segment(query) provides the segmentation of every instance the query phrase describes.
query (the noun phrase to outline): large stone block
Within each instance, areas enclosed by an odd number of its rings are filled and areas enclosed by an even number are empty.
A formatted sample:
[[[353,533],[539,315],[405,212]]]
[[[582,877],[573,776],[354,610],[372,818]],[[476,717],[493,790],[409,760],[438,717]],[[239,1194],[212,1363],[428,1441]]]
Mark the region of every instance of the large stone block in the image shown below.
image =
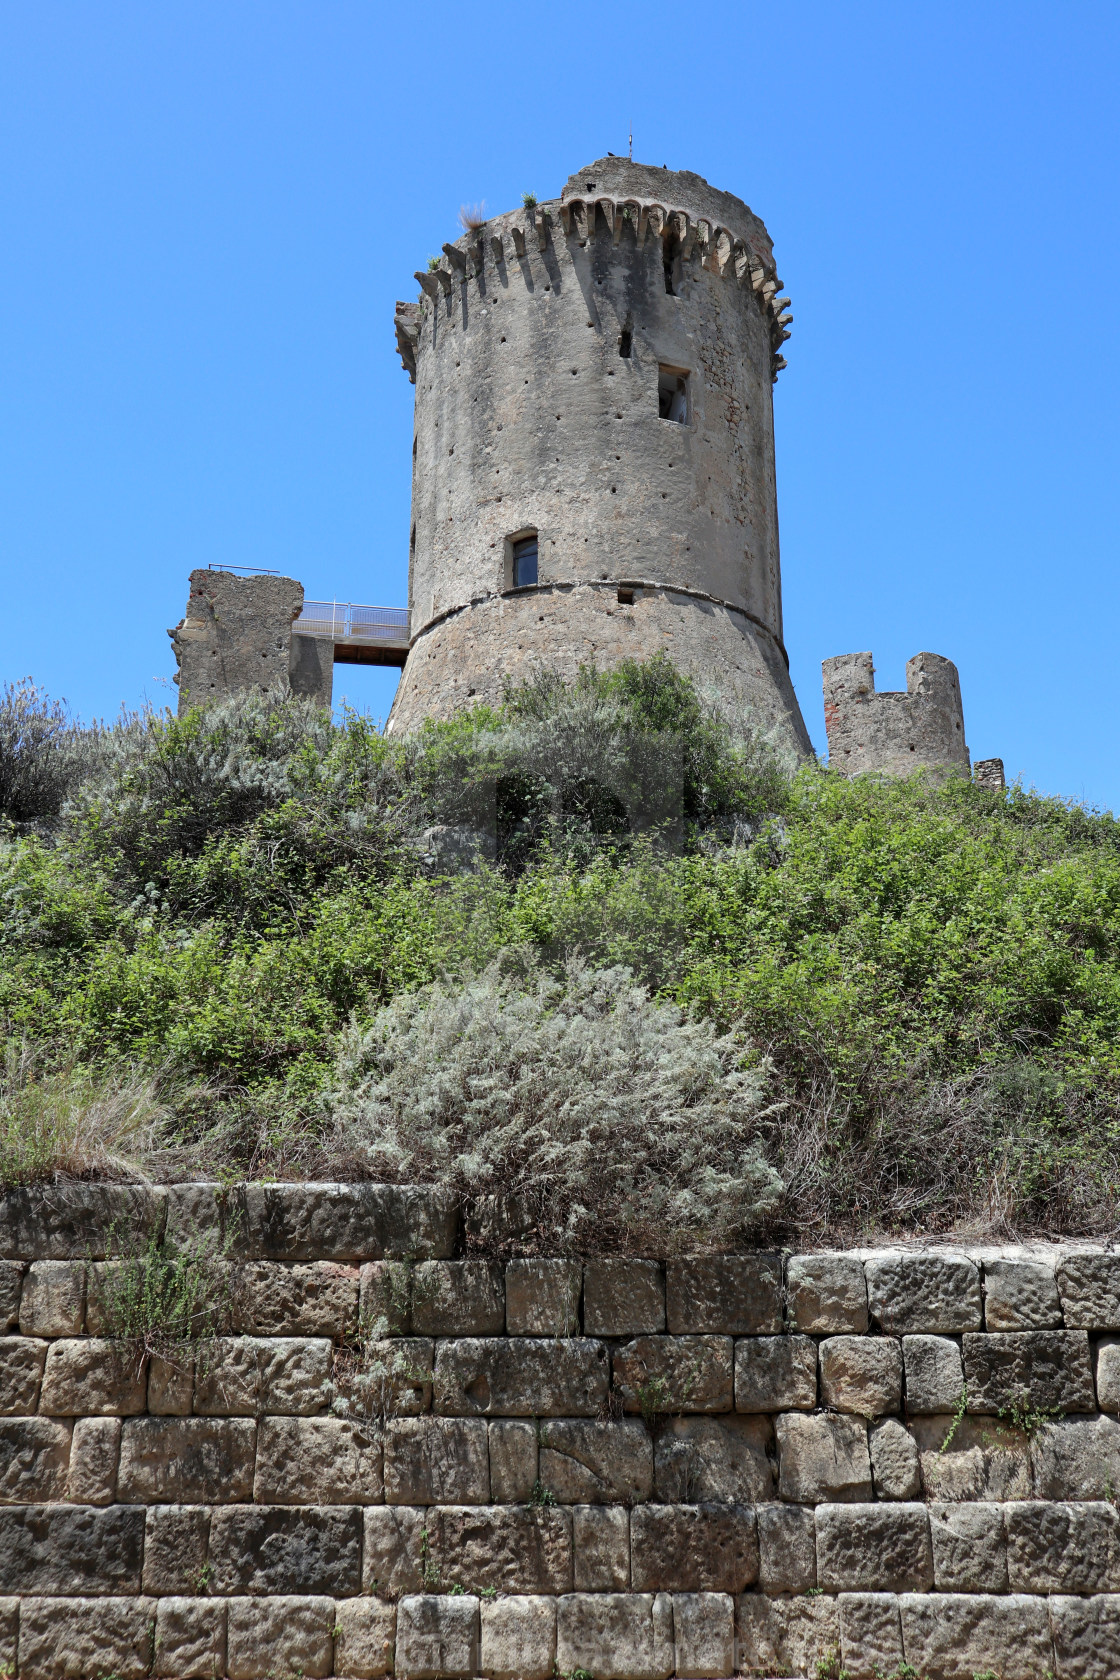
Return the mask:
[[[562,1504],[615,1503],[631,1504],[649,1498],[653,1487],[653,1444],[643,1423],[635,1418],[615,1421],[575,1420],[551,1420],[540,1425],[539,1477],[542,1484]]]
[[[492,1588],[501,1593],[537,1593],[558,1594],[573,1590],[572,1520],[570,1511],[561,1507],[509,1506],[475,1506],[471,1507],[444,1507],[432,1512],[428,1522],[430,1560],[444,1589],[455,1585],[476,1591]]]
[[[436,1336],[501,1336],[505,1329],[504,1275],[501,1267],[477,1260],[457,1261],[431,1260],[417,1265],[413,1271],[411,1295],[411,1329],[418,1334]]]
[[[365,1263],[360,1270],[359,1317],[365,1335],[397,1337],[407,1334],[412,1324],[412,1291],[414,1267],[412,1263],[398,1260],[376,1260]]]
[[[336,1606],[334,1673],[343,1680],[380,1680],[393,1673],[396,1618],[396,1606],[373,1598],[359,1597],[339,1601]]]
[[[733,1389],[733,1345],[731,1338],[715,1335],[679,1336],[641,1336],[615,1350],[612,1359],[614,1382],[626,1411],[651,1416],[672,1412],[715,1413],[732,1410]]]
[[[881,1680],[882,1675],[898,1673],[903,1661],[902,1633],[898,1598],[893,1592],[840,1593],[838,1601],[843,1669],[855,1680]]]
[[[1029,1440],[1036,1498],[1041,1499],[1068,1500],[1112,1500],[1120,1490],[1120,1422],[1110,1416],[1068,1418],[1043,1424],[1031,1432]]]
[[[277,1185],[249,1184],[231,1188],[209,1184],[178,1185],[168,1189],[167,1236],[175,1242],[208,1238],[232,1257],[289,1261],[338,1261],[351,1263],[388,1257],[447,1258],[454,1251],[456,1216],[435,1190],[425,1187],[357,1183],[349,1184],[306,1183]]]
[[[0,1260],[0,1335],[5,1335],[17,1327],[19,1320],[24,1269],[23,1262],[11,1260]]]
[[[1098,1403],[1103,1410],[1120,1412],[1120,1337],[1106,1337],[1097,1345],[1095,1375]]]
[[[148,1674],[151,1657],[151,1631],[157,1608],[153,1600],[134,1597],[106,1597],[98,1599],[55,1597],[26,1597],[20,1606],[19,1667],[20,1680],[53,1680],[81,1676],[112,1676],[116,1680],[139,1680]]]
[[[866,1504],[820,1505],[816,1512],[818,1581],[826,1591],[855,1591],[892,1592],[926,1590],[933,1586],[933,1563],[927,1511],[925,1505],[900,1503],[891,1505]]]
[[[1045,1599],[1020,1595],[932,1594],[902,1594],[900,1603],[905,1661],[929,1680],[971,1680],[978,1674],[998,1674],[1001,1680],[1037,1680],[1054,1669]]]
[[[950,1338],[930,1335],[910,1335],[902,1338],[907,1413],[912,1416],[933,1415],[954,1412],[965,1390],[963,1368],[959,1344]]]
[[[774,1253],[748,1256],[723,1255],[670,1262],[667,1267],[667,1315],[669,1332],[680,1335],[711,1334],[740,1335],[776,1334],[782,1332],[781,1258]]]
[[[1062,1305],[1064,1322],[1067,1328],[1100,1331],[1120,1331],[1120,1254],[1110,1253],[1084,1253],[1067,1256],[1057,1265],[1056,1280]]]
[[[81,1335],[84,1327],[87,1267],[79,1261],[46,1260],[33,1262],[23,1280],[19,1312],[19,1328],[23,1336],[70,1337]]]
[[[679,1590],[693,1592],[741,1592],[758,1578],[759,1554],[755,1514],[752,1507],[721,1505],[649,1505],[636,1506],[631,1513],[631,1578],[634,1591]]]
[[[481,1635],[480,1672],[491,1680],[551,1680],[555,1670],[556,1638],[556,1600],[539,1594],[481,1603],[480,1629]]]
[[[0,1672],[12,1676],[17,1672],[18,1646],[18,1633],[20,1600],[12,1597],[0,1600]]]
[[[838,1607],[834,1597],[771,1596],[760,1593],[748,1593],[738,1599],[739,1671],[745,1674],[770,1675],[815,1675],[830,1662],[838,1669],[840,1661],[840,1633]]]
[[[1099,1594],[1090,1598],[1055,1595],[1047,1599],[1057,1672],[1062,1680],[1112,1680],[1120,1670],[1120,1594]]]
[[[434,1410],[447,1416],[597,1416],[605,1403],[608,1385],[607,1353],[602,1343],[588,1338],[543,1339],[523,1338],[475,1338],[440,1341],[437,1345],[434,1380]]]
[[[677,1676],[684,1680],[707,1680],[730,1675],[735,1671],[735,1623],[734,1600],[730,1595],[719,1593],[675,1593],[673,1597],[673,1619]]]
[[[557,1259],[520,1259],[508,1262],[505,1275],[506,1329],[510,1336],[547,1336],[564,1337],[576,1334],[579,1328],[579,1308],[582,1285],[582,1265],[577,1260]]]
[[[810,1337],[801,1335],[779,1335],[741,1339],[735,1343],[735,1405],[738,1412],[769,1413],[794,1409],[812,1410],[817,1401],[817,1345]]]
[[[331,1598],[323,1596],[279,1595],[269,1598],[232,1598],[228,1606],[227,1658],[227,1680],[259,1680],[262,1675],[300,1676],[312,1680],[332,1674],[335,1606]]]
[[[886,1334],[946,1334],[981,1329],[982,1302],[978,1267],[963,1255],[926,1253],[918,1254],[883,1253],[865,1260],[870,1317]]]
[[[327,1410],[332,1369],[332,1344],[324,1338],[236,1337],[215,1339],[196,1363],[194,1410],[200,1416],[254,1417],[266,1414],[312,1416]]]
[[[935,1587],[941,1592],[1005,1592],[1008,1586],[1006,1541],[1002,1505],[986,1502],[950,1504],[931,1504],[929,1508]]]
[[[155,1187],[100,1184],[70,1180],[46,1185],[7,1189],[0,1198],[0,1254],[8,1258],[35,1260],[93,1260],[105,1258],[112,1247],[118,1250],[126,1237],[141,1251],[149,1237],[158,1236],[163,1226],[166,1192]]]
[[[375,1426],[340,1418],[265,1417],[258,1427],[253,1498],[257,1503],[295,1505],[361,1505],[380,1502],[383,1496],[381,1433]]]
[[[573,1507],[573,1581],[576,1592],[623,1592],[630,1588],[630,1513],[624,1506],[589,1505]]]
[[[386,1417],[419,1415],[430,1410],[433,1389],[435,1344],[431,1338],[401,1337],[366,1342],[353,1370],[358,1379],[357,1390],[374,1401],[376,1410]],[[336,1362],[335,1383],[339,1387],[339,1362]]]
[[[71,1423],[40,1417],[0,1419],[0,1504],[22,1504],[65,1499],[67,1492],[72,1430]]]
[[[41,1382],[48,1342],[21,1335],[0,1338],[0,1416],[25,1416],[37,1410]]]
[[[603,1259],[589,1262],[584,1268],[583,1299],[584,1329],[588,1335],[618,1337],[662,1332],[665,1328],[665,1282],[661,1266],[657,1261],[630,1259]]]
[[[865,1334],[868,1328],[867,1288],[863,1264],[853,1255],[824,1253],[792,1256],[787,1266],[787,1307],[791,1329],[807,1334]]]
[[[1084,1331],[1050,1330],[1037,1332],[966,1334],[961,1341],[969,1412],[990,1415],[1016,1407],[1025,1413],[1055,1409],[1065,1412],[1094,1412],[1096,1407],[1088,1337]]]
[[[188,1346],[183,1346],[163,1354],[153,1354],[149,1362],[148,1377],[148,1412],[157,1416],[188,1416],[192,1413],[195,1377],[195,1352]]]
[[[385,1501],[390,1504],[412,1505],[459,1504],[489,1504],[490,1478],[486,1420],[431,1417],[391,1419],[385,1427]]]
[[[655,1475],[656,1499],[666,1503],[720,1503],[749,1504],[773,1498],[775,1484],[773,1429],[768,1417],[727,1415],[715,1417],[672,1418],[665,1420],[655,1439]]]
[[[920,1498],[922,1493],[918,1448],[913,1437],[898,1420],[888,1418],[873,1424],[870,1431],[870,1450],[874,1490],[878,1499],[910,1501]]]
[[[396,1672],[404,1680],[451,1680],[477,1675],[479,1663],[479,1599],[470,1596],[450,1597],[425,1594],[403,1597],[398,1604],[397,1618]]]
[[[305,1337],[327,1337],[335,1341],[355,1334],[358,1328],[359,1268],[330,1261],[290,1264],[267,1261],[248,1261],[238,1266],[231,1282],[233,1328],[241,1334],[260,1336]]]
[[[31,1505],[0,1510],[0,1594],[107,1596],[140,1592],[145,1512],[137,1507],[107,1507]]]
[[[262,1507],[227,1505],[215,1508],[211,1516],[209,1556],[211,1567],[211,1590],[219,1595],[320,1594],[332,1592],[341,1597],[358,1594],[361,1586],[363,1513],[359,1508],[305,1507]]]
[[[146,1418],[129,1419],[123,1425],[118,1476],[118,1497],[123,1501],[142,1503],[234,1503],[252,1498],[256,1424],[246,1419]]]
[[[77,1418],[73,1428],[67,1494],[69,1500],[79,1504],[110,1505],[115,1497],[122,1423],[118,1417]]]
[[[994,1332],[1009,1332],[1060,1327],[1062,1323],[1062,1314],[1054,1268],[1043,1264],[1019,1259],[995,1259],[984,1263],[985,1328]]]
[[[1120,1590],[1120,1516],[1113,1505],[1102,1501],[1078,1503],[1032,1501],[1008,1504],[1004,1510],[1007,1541],[1008,1575],[1011,1591],[1049,1593],[1106,1592]]]
[[[898,1411],[901,1401],[902,1377],[902,1356],[899,1341],[893,1337],[844,1335],[825,1339],[819,1345],[821,1403],[835,1410],[871,1418]]]
[[[1019,1500],[1032,1498],[1033,1484],[1028,1439],[1019,1431],[964,1417],[943,1416],[915,1419],[911,1427],[918,1445],[922,1481],[927,1497],[942,1502]]]
[[[866,1422],[855,1417],[785,1413],[774,1420],[779,1456],[779,1497],[794,1503],[813,1504],[823,1500],[867,1501],[873,1494]]]
[[[421,1593],[429,1583],[425,1579],[426,1570],[436,1567],[430,1563],[430,1535],[427,1525],[432,1514],[425,1508],[387,1507],[367,1507],[364,1513],[364,1534],[362,1591],[394,1600],[404,1593]]]
[[[539,1474],[538,1425],[531,1421],[505,1420],[489,1422],[489,1442],[490,1498],[496,1503],[526,1502],[531,1496]]]
[[[48,1348],[40,1398],[40,1411],[51,1416],[134,1415],[145,1411],[147,1402],[147,1370],[142,1346],[133,1342],[96,1338],[79,1338],[54,1340]]]
[[[143,1592],[153,1595],[197,1596],[203,1593],[208,1581],[209,1508],[192,1505],[149,1506],[146,1513],[143,1578]]]
[[[195,1597],[171,1596],[160,1599],[156,1605],[154,1675],[165,1680],[209,1680],[226,1673],[226,1624],[227,1608],[224,1602]]]
[[[666,1680],[674,1673],[675,1655],[671,1599],[668,1594],[634,1593],[572,1594],[561,1599],[557,1608],[557,1668],[561,1674],[582,1670],[593,1674],[596,1680]]]
[[[759,1585],[767,1594],[802,1593],[816,1587],[816,1544],[814,1511],[807,1507],[777,1504],[760,1504],[756,1512],[760,1551]]]

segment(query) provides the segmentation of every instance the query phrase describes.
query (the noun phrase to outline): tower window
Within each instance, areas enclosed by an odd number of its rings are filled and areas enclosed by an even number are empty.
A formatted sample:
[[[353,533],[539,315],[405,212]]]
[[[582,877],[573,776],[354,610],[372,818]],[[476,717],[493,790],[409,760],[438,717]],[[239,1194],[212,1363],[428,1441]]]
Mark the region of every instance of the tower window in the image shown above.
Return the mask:
[[[538,581],[538,536],[534,534],[518,540],[512,544],[512,579],[514,588],[535,585]]]
[[[619,356],[624,359],[630,359],[632,348],[632,333],[630,329],[626,328],[621,333],[619,340]]]
[[[687,373],[663,366],[659,368],[658,391],[659,415],[662,419],[687,424],[689,420],[688,381]]]

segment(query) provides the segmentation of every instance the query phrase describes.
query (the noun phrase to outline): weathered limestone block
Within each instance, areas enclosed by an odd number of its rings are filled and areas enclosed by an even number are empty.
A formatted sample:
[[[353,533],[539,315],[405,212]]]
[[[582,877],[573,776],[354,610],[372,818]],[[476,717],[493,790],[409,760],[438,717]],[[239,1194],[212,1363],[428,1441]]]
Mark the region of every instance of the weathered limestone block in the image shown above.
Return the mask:
[[[942,1502],[1019,1500],[1032,1498],[1033,1482],[1028,1441],[1021,1432],[986,1421],[946,1416],[916,1419],[911,1427],[918,1445],[923,1487],[928,1498]]]
[[[143,1351],[136,1343],[97,1338],[76,1338],[52,1341],[48,1349],[40,1398],[40,1411],[51,1416],[134,1415],[147,1409],[147,1376]]]
[[[886,1334],[946,1334],[981,1329],[982,1305],[979,1272],[975,1264],[963,1255],[925,1253],[921,1254],[886,1254],[869,1257],[865,1262],[869,1308],[872,1319]]]
[[[884,1674],[897,1673],[903,1661],[902,1633],[898,1597],[890,1592],[841,1593],[838,1598],[842,1658],[844,1669],[856,1680],[877,1680]]]
[[[136,1507],[113,1506],[106,1509],[65,1505],[30,1505],[0,1511],[0,1593],[9,1594],[106,1596],[139,1592],[144,1531],[144,1511]]]
[[[24,1269],[22,1262],[11,1260],[0,1260],[0,1335],[5,1335],[18,1326],[21,1304]]]
[[[867,1501],[873,1494],[866,1422],[855,1417],[785,1413],[774,1420],[779,1456],[779,1497],[794,1503],[813,1504],[823,1500]]]
[[[667,1418],[655,1440],[655,1475],[656,1499],[666,1503],[723,1503],[748,1504],[774,1498],[773,1430],[769,1417],[728,1415],[716,1417]]]
[[[26,1597],[20,1607],[19,1648],[19,1672],[22,1680],[58,1680],[62,1676],[112,1675],[115,1680],[139,1680],[149,1672],[152,1622],[157,1611],[154,1601],[135,1597],[104,1597],[96,1599],[60,1597]]]
[[[299,1675],[311,1680],[332,1674],[334,1605],[330,1597],[281,1594],[268,1598],[232,1598],[228,1604],[227,1680],[256,1680],[267,1674]]]
[[[401,1598],[397,1611],[396,1673],[405,1680],[451,1680],[477,1675],[479,1654],[479,1599],[469,1596],[449,1597],[425,1594]]]
[[[1112,1252],[1098,1254],[1086,1253],[1067,1256],[1057,1265],[1056,1280],[1062,1306],[1064,1322],[1067,1328],[1100,1331],[1120,1331],[1120,1254]]]
[[[777,1504],[760,1504],[756,1512],[760,1551],[759,1585],[766,1593],[801,1593],[816,1587],[816,1544],[814,1511],[807,1507]]]
[[[441,1341],[437,1344],[434,1380],[434,1410],[447,1416],[597,1416],[606,1400],[608,1381],[607,1354],[602,1342],[585,1338],[541,1339],[476,1338]]]
[[[106,1258],[111,1245],[119,1248],[121,1233],[126,1231],[139,1250],[163,1229],[167,1193],[160,1188],[71,1181],[7,1190],[0,1197],[0,1256],[29,1260],[75,1260],[81,1262]]]
[[[1056,1330],[1012,1333],[966,1334],[961,1342],[969,1412],[993,1414],[1004,1408],[1017,1407],[1024,1411],[1044,1411],[1054,1407],[1064,1412],[1094,1412],[1096,1407],[1088,1338],[1084,1331]]]
[[[428,1520],[430,1555],[444,1588],[457,1583],[477,1589],[493,1588],[502,1593],[539,1593],[558,1594],[573,1590],[572,1524],[570,1511],[560,1507],[508,1506],[440,1507]]]
[[[668,1594],[635,1593],[573,1594],[563,1597],[557,1607],[557,1669],[564,1674],[580,1669],[593,1673],[595,1680],[666,1680],[673,1674],[675,1661],[671,1599]]]
[[[892,1505],[863,1504],[821,1505],[816,1510],[818,1580],[825,1591],[855,1591],[892,1592],[926,1590],[933,1586],[933,1565],[928,1515],[925,1505],[900,1503]]]
[[[910,1432],[897,1419],[886,1419],[872,1425],[870,1432],[870,1449],[873,1485],[878,1499],[911,1501],[920,1498],[922,1493],[918,1448]]]
[[[623,1592],[630,1588],[630,1513],[624,1506],[589,1505],[573,1507],[573,1581],[576,1592]]]
[[[820,1665],[832,1660],[839,1662],[840,1650],[839,1614],[836,1600],[830,1597],[772,1596],[750,1592],[737,1599],[740,1673],[766,1675],[816,1675]]]
[[[255,1417],[265,1414],[311,1416],[325,1411],[329,1402],[328,1384],[332,1373],[332,1344],[324,1338],[236,1337],[215,1339],[196,1366],[194,1409],[199,1416]]]
[[[23,1280],[19,1312],[20,1333],[26,1336],[69,1337],[81,1335],[84,1325],[86,1294],[86,1266],[79,1261],[44,1260],[33,1262]]]
[[[604,1259],[590,1262],[584,1268],[583,1295],[583,1313],[584,1329],[588,1335],[618,1337],[662,1332],[665,1328],[665,1284],[661,1266],[657,1261],[626,1259]]]
[[[677,1676],[682,1680],[711,1680],[734,1673],[736,1652],[734,1599],[726,1593],[674,1593],[673,1598],[673,1620]]]
[[[807,1334],[866,1334],[868,1327],[867,1285],[863,1265],[856,1256],[824,1253],[793,1256],[789,1261],[787,1271],[787,1307],[791,1329]]]
[[[66,1498],[72,1424],[39,1417],[0,1419],[0,1504],[22,1504]]]
[[[195,1379],[195,1353],[185,1346],[165,1355],[153,1354],[149,1362],[148,1377],[148,1412],[158,1416],[188,1416],[192,1414]]]
[[[373,1598],[359,1597],[339,1601],[336,1605],[334,1673],[343,1680],[380,1680],[393,1673],[396,1618],[396,1607]]]
[[[650,1498],[653,1485],[653,1443],[641,1420],[602,1421],[579,1419],[550,1421],[541,1425],[539,1471],[541,1483],[562,1504],[618,1503],[629,1504]]]
[[[810,1411],[817,1403],[817,1346],[811,1338],[803,1335],[779,1335],[741,1339],[735,1343],[735,1405],[738,1412],[767,1413],[802,1408]]]
[[[400,1337],[409,1332],[412,1321],[412,1289],[414,1268],[411,1262],[396,1260],[373,1260],[360,1266],[359,1317],[364,1333]]]
[[[490,1484],[487,1424],[484,1419],[457,1419],[437,1417],[391,1419],[385,1427],[385,1499],[388,1504],[414,1505],[457,1504],[489,1504]]]
[[[149,1506],[146,1513],[144,1548],[143,1591],[151,1595],[196,1596],[203,1592],[208,1578],[207,1562],[210,1518],[210,1508],[194,1505]]]
[[[1095,1372],[1098,1403],[1104,1411],[1120,1412],[1120,1338],[1110,1337],[1102,1340],[1097,1346]]]
[[[480,1672],[491,1680],[551,1680],[555,1670],[556,1638],[556,1600],[539,1594],[481,1603],[480,1629],[481,1637]]]
[[[154,1675],[165,1680],[209,1680],[226,1673],[226,1630],[227,1608],[224,1602],[195,1597],[172,1596],[160,1599],[156,1606]]]
[[[613,1355],[614,1382],[627,1412],[677,1412],[706,1413],[731,1411],[733,1390],[733,1345],[729,1337],[713,1335],[639,1337],[617,1349]]]
[[[362,1591],[396,1599],[403,1593],[421,1592],[424,1587],[424,1563],[429,1554],[430,1540],[427,1527],[431,1514],[426,1508],[382,1507],[367,1507],[364,1513],[364,1530]]]
[[[579,1308],[582,1285],[582,1266],[578,1261],[561,1259],[521,1259],[508,1262],[505,1273],[506,1329],[510,1336],[572,1336],[579,1330]]]
[[[907,1410],[911,1416],[934,1415],[953,1412],[957,1407],[965,1388],[960,1348],[957,1342],[946,1337],[927,1335],[910,1335],[902,1338]]]
[[[1054,1269],[1043,1264],[1018,1259],[996,1259],[984,1263],[985,1328],[993,1332],[1008,1332],[1061,1327],[1062,1313]]]
[[[1120,1490],[1120,1422],[1111,1417],[1098,1416],[1089,1418],[1075,1417],[1043,1424],[1031,1433],[1029,1442],[1036,1497],[1040,1499],[1073,1500],[1111,1500]]]
[[[330,1261],[290,1264],[267,1261],[249,1261],[240,1265],[231,1284],[233,1307],[233,1327],[238,1333],[259,1336],[304,1337],[326,1337],[336,1340],[356,1334],[358,1326],[359,1268]]]
[[[123,1501],[150,1503],[214,1503],[246,1501],[252,1497],[256,1426],[251,1420],[214,1418],[144,1418],[128,1419],[122,1430],[117,1496]]]
[[[759,1554],[755,1513],[752,1507],[721,1505],[646,1505],[636,1506],[631,1513],[631,1581],[636,1592],[674,1589],[693,1592],[741,1592],[758,1578]]]
[[[1008,1590],[1007,1553],[1002,1506],[994,1503],[976,1502],[952,1504],[932,1504],[929,1508],[935,1584],[939,1592],[1003,1592]]]
[[[1021,1595],[931,1594],[902,1594],[900,1602],[905,1660],[928,1680],[971,1680],[979,1673],[998,1674],[1002,1680],[1036,1680],[1052,1671],[1053,1660],[1045,1599]]]
[[[24,1336],[0,1337],[0,1416],[25,1416],[36,1411],[48,1342]]]
[[[781,1295],[781,1261],[778,1255],[763,1254],[751,1256],[726,1255],[669,1262],[667,1269],[667,1319],[669,1332],[675,1335],[713,1334],[730,1335],[776,1334],[783,1330]]]
[[[279,1417],[263,1419],[258,1427],[253,1499],[258,1503],[291,1505],[308,1504],[338,1505],[378,1503],[383,1498],[382,1443],[376,1427],[348,1419]]]
[[[822,1403],[836,1410],[871,1418],[898,1411],[901,1402],[902,1358],[900,1344],[895,1338],[845,1335],[825,1339],[819,1346],[821,1392]]]
[[[453,1252],[456,1234],[456,1215],[435,1190],[425,1186],[305,1183],[277,1185],[249,1184],[231,1188],[209,1184],[174,1185],[167,1192],[167,1237],[178,1242],[209,1237],[220,1249],[236,1258],[353,1263],[389,1257],[446,1258]]]
[[[482,1261],[451,1261],[433,1260],[420,1263],[413,1271],[411,1295],[411,1330],[421,1335],[444,1336],[499,1336],[505,1328],[504,1278],[502,1268]]]
[[[431,1338],[402,1337],[366,1342],[360,1368],[369,1381],[385,1416],[414,1416],[426,1412],[431,1406],[434,1377],[434,1342]]]
[[[10,1676],[17,1672],[19,1612],[20,1601],[15,1598],[0,1599],[0,1671]]]
[[[93,1505],[110,1505],[115,1497],[122,1424],[118,1417],[77,1418],[73,1428],[68,1481],[66,1497],[72,1502]]]
[[[1120,1669],[1120,1594],[1099,1594],[1091,1598],[1066,1596],[1054,1594],[1047,1599],[1057,1672],[1065,1680],[1109,1680]]]
[[[489,1426],[489,1443],[490,1497],[495,1503],[525,1502],[529,1499],[539,1474],[538,1427],[534,1421],[490,1421]]]
[[[1104,1592],[1120,1590],[1120,1517],[1113,1505],[1102,1501],[1078,1503],[1027,1501],[1006,1505],[1004,1512],[1007,1540],[1008,1577],[1012,1592]]]
[[[358,1594],[361,1584],[363,1512],[357,1507],[263,1507],[224,1505],[212,1510],[210,1529],[211,1590],[217,1595],[318,1594],[335,1591],[340,1597]]]

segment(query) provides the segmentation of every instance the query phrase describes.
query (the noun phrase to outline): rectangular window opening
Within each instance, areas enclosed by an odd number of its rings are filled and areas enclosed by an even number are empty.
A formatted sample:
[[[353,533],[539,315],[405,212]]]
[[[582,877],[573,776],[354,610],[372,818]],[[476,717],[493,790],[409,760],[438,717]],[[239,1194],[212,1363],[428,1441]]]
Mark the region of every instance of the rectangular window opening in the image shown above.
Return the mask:
[[[618,604],[627,605],[633,605],[635,597],[635,592],[633,588],[620,587],[617,591],[617,600]]]
[[[512,543],[512,579],[514,589],[536,584],[538,580],[538,536],[534,534]]]
[[[621,333],[619,340],[619,357],[625,359],[630,359],[632,351],[632,333],[630,329],[624,329]]]
[[[688,383],[688,373],[662,366],[659,370],[658,388],[659,418],[685,424],[689,422]]]

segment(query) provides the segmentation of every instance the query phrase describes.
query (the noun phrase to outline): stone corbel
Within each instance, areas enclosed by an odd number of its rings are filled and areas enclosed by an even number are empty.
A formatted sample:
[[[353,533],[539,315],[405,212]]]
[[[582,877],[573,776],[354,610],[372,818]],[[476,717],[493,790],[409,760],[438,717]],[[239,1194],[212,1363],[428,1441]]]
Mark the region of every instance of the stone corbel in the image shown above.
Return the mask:
[[[515,226],[511,228],[511,236],[513,240],[516,256],[522,259],[526,253],[526,243],[524,230],[519,227]]]
[[[440,287],[436,272],[432,271],[416,271],[414,277],[426,294],[434,299],[438,299]]]
[[[504,249],[502,237],[499,235],[491,235],[489,241],[492,257],[495,265],[500,266],[504,263]]]
[[[466,277],[467,263],[465,255],[455,246],[446,242],[442,246],[443,252],[452,266],[462,277]]]

